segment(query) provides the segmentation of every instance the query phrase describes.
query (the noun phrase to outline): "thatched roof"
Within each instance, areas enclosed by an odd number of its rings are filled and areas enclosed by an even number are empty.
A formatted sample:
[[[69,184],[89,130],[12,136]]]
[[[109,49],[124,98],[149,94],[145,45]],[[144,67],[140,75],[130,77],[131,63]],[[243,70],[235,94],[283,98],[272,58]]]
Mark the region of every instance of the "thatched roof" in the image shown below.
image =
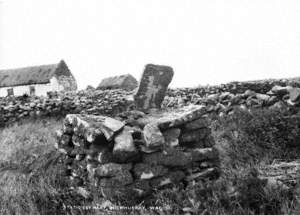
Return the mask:
[[[2,70],[0,70],[0,87],[7,87],[24,85],[37,84],[44,84],[49,83],[51,78],[56,75],[62,75],[61,72],[62,71],[57,69],[62,66],[63,66],[67,68],[65,63],[63,60],[56,64],[43,65],[28,67],[12,69]],[[65,75],[70,75],[69,69],[68,71],[64,72],[66,74],[62,74]],[[61,74],[57,74],[58,70]]]
[[[97,88],[98,89],[118,89],[118,88],[122,89],[131,90],[137,87],[138,83],[136,79],[131,75],[130,74],[126,74],[124,75],[111,77],[105,78],[103,79]]]

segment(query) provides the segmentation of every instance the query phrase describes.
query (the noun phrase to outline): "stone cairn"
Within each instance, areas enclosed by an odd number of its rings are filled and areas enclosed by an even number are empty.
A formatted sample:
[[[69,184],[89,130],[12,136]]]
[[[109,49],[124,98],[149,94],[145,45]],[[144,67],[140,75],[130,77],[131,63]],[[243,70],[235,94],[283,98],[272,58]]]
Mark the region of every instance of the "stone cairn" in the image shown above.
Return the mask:
[[[103,197],[112,200],[116,200],[120,198],[140,200],[152,193],[153,190],[160,189],[182,182],[186,184],[194,181],[216,179],[219,175],[219,159],[217,150],[213,147],[214,143],[208,123],[207,117],[208,111],[205,107],[196,105],[170,111],[160,109],[161,103],[174,72],[171,67],[152,65],[147,65],[143,74],[136,97],[137,110],[124,112],[115,117],[78,114],[70,114],[66,116],[62,130],[57,132],[57,142],[56,146],[60,152],[64,154],[67,175],[70,179],[71,186],[75,189],[84,190],[83,195],[89,192],[91,186],[97,188]],[[140,111],[155,108],[150,114]]]

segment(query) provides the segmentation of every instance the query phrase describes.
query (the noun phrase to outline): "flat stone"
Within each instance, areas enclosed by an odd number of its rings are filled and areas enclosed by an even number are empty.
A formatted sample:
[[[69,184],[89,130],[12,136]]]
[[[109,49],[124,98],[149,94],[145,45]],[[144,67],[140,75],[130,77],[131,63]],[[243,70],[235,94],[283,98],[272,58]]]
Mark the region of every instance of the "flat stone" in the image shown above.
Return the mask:
[[[178,127],[182,125],[200,118],[200,117],[206,113],[207,113],[207,110],[205,106],[195,105],[191,105],[186,107],[185,107],[166,114],[158,119],[158,125],[160,129],[165,130],[169,128]]]
[[[139,163],[134,166],[133,170],[135,177],[141,180],[151,179],[152,178],[165,175],[168,173],[168,169],[160,165],[151,165],[143,163]]]
[[[150,180],[150,184],[152,188],[158,188],[162,187],[166,185],[172,184],[176,184],[183,180],[185,178],[185,174],[181,171],[176,171],[169,173],[167,176],[163,176],[158,178],[155,178]]]
[[[181,150],[174,148],[170,148],[165,151],[161,152],[157,152],[149,154],[145,154],[143,160],[144,158],[144,162],[148,164],[159,165],[167,166],[172,167],[182,167],[186,166],[192,162],[192,158],[191,153],[181,151]]]
[[[113,154],[114,158],[121,162],[124,162],[130,158],[137,154],[137,150],[134,144],[134,142],[133,138],[131,134],[131,130],[129,127],[125,126],[123,130],[115,136],[114,140],[115,142],[113,149]]]
[[[270,96],[269,95],[257,93],[256,96],[256,98],[265,102],[268,102],[270,98]]]
[[[180,143],[183,142],[192,142],[197,141],[195,142],[205,139],[210,133],[210,129],[206,128],[202,128],[197,130],[187,131],[182,134],[179,139]]]
[[[150,123],[146,125],[143,130],[143,136],[145,141],[146,147],[150,148],[151,149],[155,148],[159,148],[163,146],[164,146],[165,142],[164,136],[163,135],[157,125],[157,124],[154,123]]]
[[[275,85],[271,90],[272,93],[277,95],[282,96],[289,93],[289,91],[292,87],[291,86],[287,86],[283,87],[281,86]]]
[[[167,146],[172,147],[178,146],[179,145],[179,141],[178,139],[180,135],[181,131],[181,129],[177,128],[173,128],[169,129],[163,132],[163,135]]]
[[[147,110],[153,108],[160,108],[170,81],[171,82],[174,73],[172,68],[168,66],[162,66],[158,65],[148,64],[146,66],[142,76],[138,90],[134,97],[135,102],[138,109],[143,110]]]
[[[300,88],[294,88],[290,90],[289,93],[290,100],[293,102],[298,102],[300,98]]]
[[[124,127],[124,123],[118,120],[105,116],[88,115],[84,114],[70,114],[66,116],[64,123],[67,125],[72,125],[74,132],[75,133],[79,136],[84,136],[88,142],[94,142],[99,136],[104,135],[107,140],[108,141],[112,140],[113,136]]]
[[[106,163],[108,164],[104,164],[97,167],[95,171],[95,175],[101,177],[112,177],[117,176],[122,174],[123,172],[128,171],[132,168],[132,165],[130,164],[124,164],[110,163]]]
[[[209,168],[207,169],[206,169],[200,172],[194,173],[186,177],[186,180],[189,181],[193,180],[204,179],[216,177],[219,175],[219,172],[217,168]]]

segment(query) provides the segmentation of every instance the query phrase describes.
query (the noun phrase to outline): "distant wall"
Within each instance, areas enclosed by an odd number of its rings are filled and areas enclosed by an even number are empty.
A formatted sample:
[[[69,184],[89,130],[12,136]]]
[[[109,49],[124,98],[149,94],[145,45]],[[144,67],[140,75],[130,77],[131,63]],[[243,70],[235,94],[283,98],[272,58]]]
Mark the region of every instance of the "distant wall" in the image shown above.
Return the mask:
[[[51,97],[8,97],[0,98],[0,126],[3,126],[21,119],[31,117],[56,116],[64,116],[70,113],[86,113],[98,115],[99,114],[112,115],[127,110],[133,105],[133,100],[127,97],[130,97],[130,93],[120,90],[108,90],[104,91],[101,90],[97,91],[87,91],[54,93]]]
[[[236,107],[248,108],[252,107],[259,108],[274,108],[281,107],[293,109],[300,107],[300,89],[296,86],[300,87],[299,81],[277,81],[271,81],[252,83],[232,83],[225,85],[204,87],[192,88],[169,89],[163,103],[163,108],[175,108],[195,104],[199,105],[210,106],[211,111],[218,114],[226,114],[231,112]],[[70,113],[79,113],[113,115],[122,111],[134,108],[133,96],[133,92],[121,90],[86,90],[77,92],[61,92],[51,98],[45,97],[35,97],[23,99],[22,97],[0,98],[0,124],[4,125],[10,122],[16,121],[23,118],[34,116],[64,116]],[[276,84],[283,86],[289,85],[294,86],[292,91],[284,90],[267,94]],[[57,83],[57,80],[53,79],[52,88],[55,91],[60,91],[63,87]],[[30,86],[25,86],[28,91]]]

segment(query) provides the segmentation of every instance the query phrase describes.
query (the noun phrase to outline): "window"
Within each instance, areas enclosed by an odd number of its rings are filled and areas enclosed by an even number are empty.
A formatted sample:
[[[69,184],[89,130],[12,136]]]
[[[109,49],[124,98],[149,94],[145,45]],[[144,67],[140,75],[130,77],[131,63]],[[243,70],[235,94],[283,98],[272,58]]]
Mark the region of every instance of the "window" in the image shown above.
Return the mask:
[[[30,96],[34,96],[35,94],[35,86],[30,86],[29,88],[30,92]]]
[[[7,88],[7,96],[13,96],[14,94],[13,88],[9,88],[8,90]]]

